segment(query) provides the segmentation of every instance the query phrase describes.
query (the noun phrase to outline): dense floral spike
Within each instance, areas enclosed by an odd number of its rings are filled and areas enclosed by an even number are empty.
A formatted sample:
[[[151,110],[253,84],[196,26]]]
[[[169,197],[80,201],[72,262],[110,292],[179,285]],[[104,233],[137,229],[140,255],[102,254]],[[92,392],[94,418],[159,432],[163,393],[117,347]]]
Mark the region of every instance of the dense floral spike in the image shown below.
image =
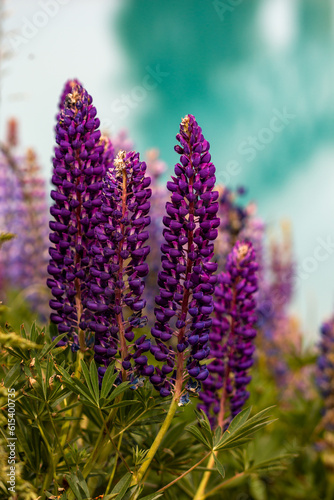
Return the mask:
[[[162,396],[168,396],[175,385],[175,392],[180,395],[183,381],[188,375],[198,381],[204,380],[208,375],[208,370],[199,362],[209,355],[208,339],[212,320],[210,316],[213,310],[213,300],[212,296],[217,277],[213,275],[217,268],[217,264],[211,261],[214,253],[214,241],[218,234],[219,219],[216,215],[218,208],[218,192],[213,190],[215,182],[215,166],[210,162],[209,143],[204,138],[201,129],[192,115],[188,115],[182,120],[177,138],[180,144],[175,147],[176,152],[180,154],[180,162],[175,165],[175,176],[167,185],[168,190],[172,193],[170,201],[166,205],[167,215],[163,218],[165,242],[161,245],[162,255],[162,269],[159,273],[158,282],[160,292],[156,299],[157,308],[155,310],[156,322],[151,331],[157,342],[151,349],[157,361],[163,361],[163,366],[157,369],[150,379]],[[176,346],[167,344],[172,340],[176,341]]]
[[[258,266],[255,260],[255,254],[252,244],[248,242],[237,242],[227,259],[226,272],[221,273],[215,292],[216,301],[214,305],[215,313],[212,330],[209,336],[212,360],[208,367],[210,375],[203,383],[203,391],[199,394],[204,404],[198,406],[210,416],[212,423],[216,423],[216,415],[218,415],[217,422],[219,426],[224,426],[225,418],[227,398],[229,398],[231,418],[240,412],[249,395],[246,388],[251,379],[248,372],[253,363],[253,355],[255,348],[253,341],[256,335],[254,325],[256,321],[254,295],[257,290],[257,277],[256,273]]]
[[[17,121],[13,119],[8,122],[8,139],[6,145],[1,144],[0,161],[0,226],[3,231],[14,233],[16,237],[5,245],[0,255],[1,266],[2,298],[8,289],[24,290],[25,295],[35,311],[45,320],[48,315],[48,295],[45,291],[46,269],[48,257],[48,208],[45,181],[41,175],[36,155],[32,149],[28,149],[24,156],[18,156],[13,149],[17,144]]]
[[[57,188],[50,193],[54,203],[50,211],[55,220],[50,222],[50,241],[54,244],[49,251],[51,258],[48,270],[51,277],[47,282],[55,298],[49,302],[54,311],[51,315],[51,320],[58,325],[59,332],[73,334],[78,330],[80,346],[83,350],[85,344],[83,331],[86,327],[83,303],[87,296],[87,278],[90,261],[90,249],[94,241],[94,230],[90,220],[101,204],[100,197],[104,172],[103,158],[104,144],[100,142],[99,120],[96,116],[96,109],[92,104],[92,97],[79,85],[73,85],[72,92],[66,95],[64,108],[60,113],[56,129],[56,139],[57,145],[53,162],[54,168],[52,181]]]
[[[109,169],[106,173],[102,195],[102,207],[94,216],[96,241],[92,247],[92,265],[90,273],[90,297],[85,304],[91,313],[88,326],[95,334],[95,359],[100,365],[99,372],[102,376],[109,363],[117,357],[121,365],[124,381],[127,372],[148,375],[154,371],[153,366],[148,366],[146,353],[150,348],[150,341],[146,340],[144,334],[134,342],[134,328],[144,326],[146,320],[140,316],[146,303],[142,298],[144,287],[144,278],[149,271],[145,260],[151,248],[145,244],[148,238],[147,226],[151,223],[149,215],[151,190],[149,187],[151,180],[146,174],[146,163],[139,160],[139,153],[120,151],[114,162],[114,167]],[[125,308],[130,311],[126,318]]]
[[[293,294],[296,273],[289,228],[286,224],[282,227],[283,237],[282,242],[276,239],[272,241],[266,272],[264,276],[260,276],[261,282],[257,300],[258,304],[258,325],[262,334],[262,347],[265,352],[269,370],[273,375],[277,384],[283,391],[288,383],[291,388],[291,373],[287,360],[289,351],[291,356],[301,352],[301,333],[291,317],[289,312],[289,308]]]
[[[333,385],[334,377],[334,317],[322,325],[321,330],[321,337],[319,345],[319,355],[317,363],[317,374],[316,381],[324,401],[324,412],[323,423],[326,430],[332,432],[334,431],[334,383]]]

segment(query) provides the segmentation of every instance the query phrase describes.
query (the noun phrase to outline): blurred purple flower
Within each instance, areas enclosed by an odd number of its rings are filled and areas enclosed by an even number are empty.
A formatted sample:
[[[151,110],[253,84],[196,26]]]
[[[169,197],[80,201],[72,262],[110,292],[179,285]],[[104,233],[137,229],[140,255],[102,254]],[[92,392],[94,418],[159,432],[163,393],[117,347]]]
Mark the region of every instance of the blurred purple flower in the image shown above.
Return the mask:
[[[254,326],[256,322],[256,303],[254,296],[257,290],[257,272],[258,266],[255,260],[255,254],[252,244],[248,242],[237,242],[227,258],[226,271],[219,276],[218,283],[215,290],[214,316],[212,330],[209,336],[210,342],[210,355],[213,359],[207,366],[210,375],[203,383],[203,389],[200,395],[203,403],[198,406],[207,413],[213,425],[217,424],[222,427],[226,422],[227,403],[229,399],[230,413],[228,419],[232,418],[240,412],[249,395],[246,387],[250,381],[249,368],[253,365],[254,341],[256,330]]]

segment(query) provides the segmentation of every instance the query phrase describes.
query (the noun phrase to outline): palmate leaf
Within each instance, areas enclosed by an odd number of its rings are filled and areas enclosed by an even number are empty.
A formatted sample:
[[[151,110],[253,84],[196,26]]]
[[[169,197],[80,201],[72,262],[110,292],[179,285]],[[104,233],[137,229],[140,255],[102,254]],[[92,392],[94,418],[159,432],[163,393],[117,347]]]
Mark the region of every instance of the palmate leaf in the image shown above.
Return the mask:
[[[192,435],[209,449],[212,450],[213,448],[213,444],[214,438],[210,423],[207,416],[203,411],[199,412],[200,411],[194,410],[198,420],[198,425],[192,425],[187,427],[186,430],[192,434]]]
[[[278,456],[270,458],[264,461],[253,464],[249,470],[251,472],[259,474],[264,473],[268,473],[272,471],[277,471],[286,469],[288,462],[299,455],[291,453],[287,453]]]
[[[212,449],[210,446],[210,442],[205,438],[207,437],[203,435],[201,431],[197,425],[191,425],[185,428],[191,434],[199,441],[208,449]]]
[[[225,470],[223,466],[219,460],[215,453],[213,453],[213,455],[216,467],[219,473],[222,477],[224,480],[225,476]]]
[[[155,500],[163,496],[163,493],[157,494],[158,493],[154,493],[152,494],[151,494],[140,499],[141,500]]]
[[[17,362],[8,372],[4,380],[4,384],[6,388],[8,388],[12,387],[12,386],[22,373],[21,368],[21,363]]]
[[[45,344],[38,356],[38,357],[40,360],[45,357],[48,353],[54,350],[59,341],[67,335],[66,333],[64,334],[59,335],[50,343],[52,344]],[[67,347],[65,346],[63,346],[59,349],[63,350]]]
[[[130,484],[132,479],[132,476],[128,471],[118,482],[113,489],[111,493],[111,494],[115,494],[115,493],[119,494],[124,488],[125,486],[125,490],[124,492],[125,494],[126,490]]]
[[[101,399],[104,398],[106,399],[109,393],[110,392],[115,381],[118,376],[118,372],[114,373],[114,364],[110,364],[107,369],[103,377],[101,389]]]
[[[214,450],[228,449],[240,446],[248,442],[252,437],[254,433],[276,420],[277,419],[270,419],[268,412],[274,407],[269,407],[248,419],[249,409],[247,409],[237,415],[216,445],[215,444]]]

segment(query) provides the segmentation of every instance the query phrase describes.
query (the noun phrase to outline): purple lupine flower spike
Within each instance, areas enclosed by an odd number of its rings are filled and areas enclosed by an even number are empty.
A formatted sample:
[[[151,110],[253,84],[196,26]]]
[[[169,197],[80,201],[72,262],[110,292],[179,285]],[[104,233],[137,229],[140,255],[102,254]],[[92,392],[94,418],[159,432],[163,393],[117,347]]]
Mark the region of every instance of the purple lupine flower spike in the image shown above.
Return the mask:
[[[226,272],[221,273],[215,292],[216,300],[214,306],[215,314],[210,340],[211,355],[214,359],[207,367],[210,373],[209,377],[203,382],[203,390],[200,394],[203,404],[199,405],[209,416],[213,425],[216,423],[216,414],[218,426],[223,427],[226,422],[225,417],[227,398],[229,398],[231,418],[238,414],[249,396],[246,387],[251,379],[248,372],[253,363],[253,353],[255,349],[253,342],[257,332],[254,327],[256,320],[256,303],[254,296],[257,290],[257,277],[256,273],[258,266],[255,260],[255,253],[251,242],[237,242],[227,258]]]
[[[74,85],[71,92],[66,96],[64,108],[60,113],[56,129],[56,139],[57,145],[53,162],[54,167],[52,181],[57,188],[50,193],[54,203],[50,210],[54,220],[50,222],[51,233],[50,240],[54,245],[49,251],[51,258],[48,271],[51,276],[47,283],[51,290],[54,299],[49,302],[54,311],[51,315],[51,321],[57,324],[60,333],[68,333],[74,336],[79,332],[79,342],[81,350],[85,348],[84,330],[86,329],[84,302],[87,297],[87,278],[90,261],[90,248],[94,240],[94,230],[91,223],[91,218],[101,204],[100,196],[104,171],[102,160],[104,145],[100,143],[99,120],[96,116],[96,109],[92,104],[92,98],[81,85]]]
[[[316,382],[324,402],[324,407],[323,426],[328,431],[333,432],[334,428],[334,393],[333,389],[334,371],[334,318],[332,318],[321,326],[321,336],[319,346],[319,354],[317,362],[317,371]]]
[[[128,374],[138,373],[145,375],[151,374],[155,368],[147,365],[148,358],[145,354],[150,348],[150,342],[143,335],[134,342],[134,328],[144,326],[145,318],[140,317],[146,302],[142,298],[144,287],[144,278],[148,272],[148,267],[145,261],[150,249],[145,243],[150,235],[146,229],[150,222],[149,212],[151,191],[149,187],[151,180],[146,174],[146,163],[140,161],[138,153],[120,151],[114,161],[113,167],[107,170],[103,189],[101,210],[94,216],[96,241],[92,247],[92,265],[90,273],[90,297],[86,304],[91,313],[89,327],[95,334],[95,359],[100,365],[99,372],[102,377],[107,367],[116,357],[121,364],[122,377],[125,381]],[[129,308],[131,312],[125,318],[125,308]]]
[[[169,395],[173,388],[177,396],[181,395],[183,380],[189,376],[202,382],[208,375],[208,370],[199,362],[209,355],[208,339],[212,320],[210,316],[213,310],[213,301],[212,296],[217,277],[213,275],[218,265],[212,261],[214,246],[213,242],[217,236],[217,228],[220,222],[216,215],[218,208],[218,191],[213,191],[215,182],[215,168],[211,161],[208,142],[204,138],[201,129],[192,115],[188,115],[182,120],[177,138],[180,144],[175,147],[176,152],[180,154],[180,162],[175,165],[175,176],[167,185],[168,190],[172,193],[170,201],[166,205],[167,216],[162,220],[165,226],[163,233],[165,241],[162,245],[162,271],[159,272],[158,281],[160,292],[156,299],[157,308],[155,310],[156,322],[151,331],[156,340],[156,345],[150,349],[157,361],[163,361],[163,366],[155,371],[150,380],[163,397]],[[176,346],[170,345],[168,341],[175,342]],[[190,385],[195,383],[189,380]]]

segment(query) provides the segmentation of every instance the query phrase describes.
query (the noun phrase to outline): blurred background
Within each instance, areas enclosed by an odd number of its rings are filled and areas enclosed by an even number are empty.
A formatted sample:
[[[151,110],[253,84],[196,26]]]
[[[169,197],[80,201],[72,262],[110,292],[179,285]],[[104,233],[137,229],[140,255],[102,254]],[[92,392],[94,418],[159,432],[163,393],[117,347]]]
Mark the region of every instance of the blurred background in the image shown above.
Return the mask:
[[[0,138],[4,137],[7,120],[14,115],[19,121],[21,143],[37,150],[46,180],[50,181],[53,132],[58,101],[65,80],[77,77],[93,96],[103,128],[114,134],[126,128],[137,149],[142,153],[151,148],[159,148],[162,160],[168,163],[166,178],[171,175],[177,156],[173,149],[181,118],[188,113],[195,115],[212,147],[212,158],[217,168],[217,181],[231,187],[245,186],[247,193],[245,200],[255,200],[259,215],[265,220],[270,234],[275,234],[281,220],[290,220],[297,263],[296,296],[292,309],[301,319],[306,341],[315,340],[321,320],[331,315],[334,304],[334,185],[333,87],[334,0],[154,0],[98,0],[25,0],[1,1],[1,67]]]

